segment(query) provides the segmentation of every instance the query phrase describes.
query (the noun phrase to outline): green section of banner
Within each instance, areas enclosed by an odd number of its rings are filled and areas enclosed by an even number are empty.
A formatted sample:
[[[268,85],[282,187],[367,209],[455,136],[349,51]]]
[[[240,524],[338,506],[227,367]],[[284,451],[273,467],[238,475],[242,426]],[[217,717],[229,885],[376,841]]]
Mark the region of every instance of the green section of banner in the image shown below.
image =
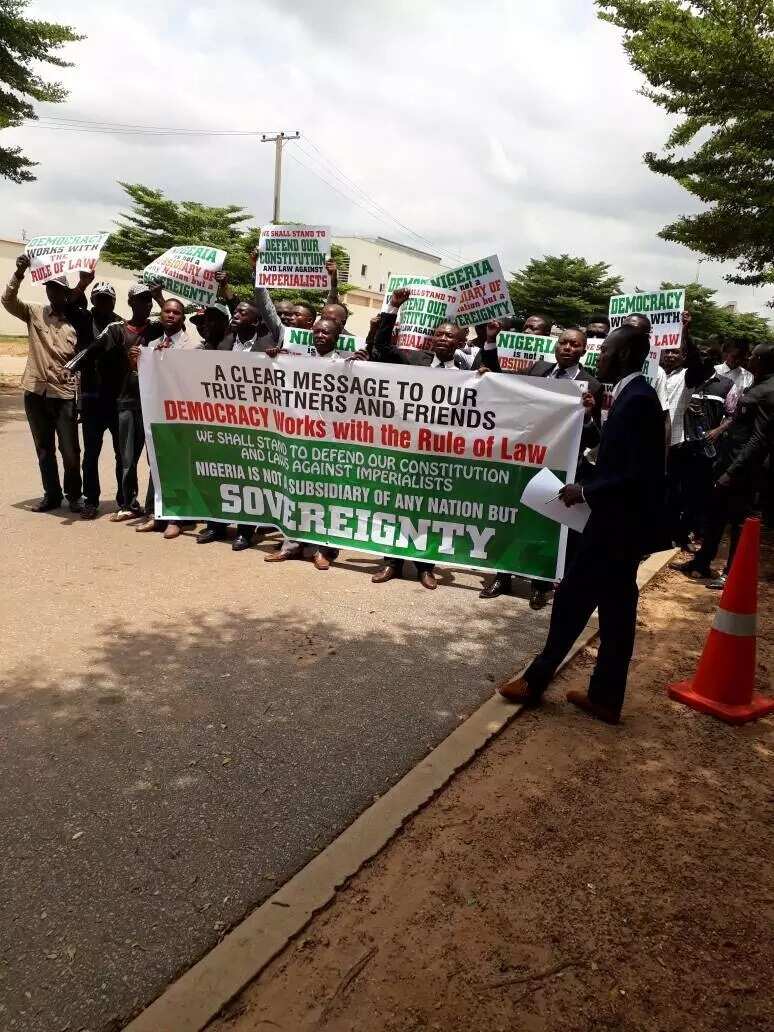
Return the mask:
[[[156,423],[151,427],[163,493],[163,516],[276,526],[293,539],[387,555],[508,572],[549,579],[556,577],[560,526],[520,504],[523,489],[540,468],[505,462],[427,456],[355,444],[291,440],[277,433],[177,423]],[[564,481],[563,471],[554,471]]]

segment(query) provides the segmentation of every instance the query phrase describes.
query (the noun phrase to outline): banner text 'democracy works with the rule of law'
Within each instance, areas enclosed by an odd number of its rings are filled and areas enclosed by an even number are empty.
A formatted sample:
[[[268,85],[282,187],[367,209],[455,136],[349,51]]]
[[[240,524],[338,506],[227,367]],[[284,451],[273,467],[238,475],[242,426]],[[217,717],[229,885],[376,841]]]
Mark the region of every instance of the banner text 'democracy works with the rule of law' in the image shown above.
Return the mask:
[[[273,525],[293,539],[368,552],[552,579],[562,574],[564,537],[557,524],[519,504],[524,487],[541,468],[548,467],[564,480],[574,475],[583,417],[579,388],[571,382],[518,377],[480,377],[466,372],[343,361],[331,362],[295,355],[273,360],[257,353],[226,357],[215,352],[142,352],[140,366],[142,401],[159,516]]]

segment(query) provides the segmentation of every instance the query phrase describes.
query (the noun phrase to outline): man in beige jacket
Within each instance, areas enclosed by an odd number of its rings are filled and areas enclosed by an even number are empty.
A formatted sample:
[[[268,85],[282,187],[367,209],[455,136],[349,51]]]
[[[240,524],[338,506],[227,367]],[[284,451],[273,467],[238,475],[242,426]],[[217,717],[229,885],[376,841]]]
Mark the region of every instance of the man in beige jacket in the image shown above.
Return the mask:
[[[37,453],[43,486],[43,498],[32,509],[36,512],[45,512],[59,508],[65,494],[72,512],[80,512],[82,489],[74,377],[65,367],[84,343],[78,339],[79,317],[88,321],[88,314],[76,304],[78,294],[93,277],[91,273],[82,273],[79,291],[71,291],[64,276],[45,282],[48,305],[30,304],[19,300],[18,292],[31,260],[25,253],[17,257],[16,271],[2,294],[2,303],[6,310],[26,324],[29,344],[28,359],[22,379],[25,410]],[[64,492],[60,478],[56,455],[57,442],[62,457]]]

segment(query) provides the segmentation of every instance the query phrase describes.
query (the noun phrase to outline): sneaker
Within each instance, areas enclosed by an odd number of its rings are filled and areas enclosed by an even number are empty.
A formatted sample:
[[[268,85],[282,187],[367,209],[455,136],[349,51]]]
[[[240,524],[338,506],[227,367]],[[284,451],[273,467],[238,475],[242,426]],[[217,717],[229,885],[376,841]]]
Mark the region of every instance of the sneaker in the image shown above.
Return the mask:
[[[95,520],[98,514],[98,506],[87,502],[83,506],[81,512],[81,519],[86,520]]]
[[[707,582],[706,587],[713,590],[723,590],[727,581],[727,574],[722,573],[715,578]]]
[[[111,514],[109,518],[110,522],[124,522],[131,519],[136,518],[141,515],[141,513],[137,513],[131,510],[119,509],[119,510]]]

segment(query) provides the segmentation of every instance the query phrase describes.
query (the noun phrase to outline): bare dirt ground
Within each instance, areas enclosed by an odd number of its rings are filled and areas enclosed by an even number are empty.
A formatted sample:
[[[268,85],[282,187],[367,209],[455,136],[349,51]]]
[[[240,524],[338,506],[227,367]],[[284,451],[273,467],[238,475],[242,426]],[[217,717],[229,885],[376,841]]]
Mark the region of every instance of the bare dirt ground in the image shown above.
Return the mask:
[[[566,688],[585,685],[594,657],[590,647],[561,675],[542,710],[524,713],[401,833],[210,1027],[211,1032],[312,1032],[406,1032],[423,1029],[450,1032],[636,1032],[759,1032],[774,1029],[770,974],[774,960],[774,868],[771,863],[774,718],[737,730],[668,700],[665,685],[691,675],[719,596],[670,572],[642,596],[637,647],[623,723],[618,729],[598,724],[563,703]],[[762,687],[769,689],[774,661],[774,548],[770,537],[764,549],[758,672]]]

